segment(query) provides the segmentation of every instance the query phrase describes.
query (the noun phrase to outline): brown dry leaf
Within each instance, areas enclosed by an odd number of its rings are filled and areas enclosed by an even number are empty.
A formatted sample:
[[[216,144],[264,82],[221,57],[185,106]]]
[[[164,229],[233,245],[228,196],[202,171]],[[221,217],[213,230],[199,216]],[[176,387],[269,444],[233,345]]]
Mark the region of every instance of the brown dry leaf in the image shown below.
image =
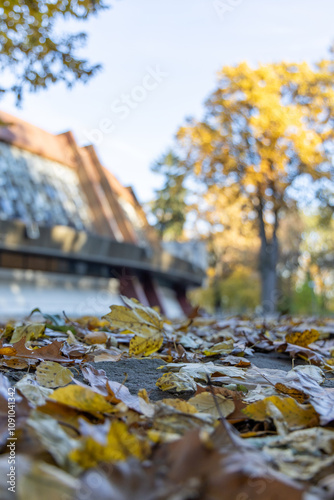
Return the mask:
[[[302,347],[308,347],[308,345],[314,342],[319,339],[319,333],[316,329],[312,329],[310,330],[306,330],[302,332],[294,332],[288,333],[285,337],[286,342],[292,344],[298,345]]]
[[[9,359],[4,359],[2,362],[3,365],[9,368],[16,369],[20,370],[28,368],[29,364],[27,360],[16,358],[11,358]]]
[[[53,388],[62,387],[67,385],[72,382],[73,374],[69,369],[62,366],[58,363],[50,361],[46,361],[37,366],[36,373],[36,377],[37,381],[41,386],[49,388]]]
[[[108,338],[108,336],[106,332],[101,331],[97,331],[95,332],[91,332],[85,335],[84,339],[85,343],[92,345],[93,344],[103,344],[107,342]]]
[[[44,346],[36,349],[30,349],[26,348],[25,343],[25,338],[22,338],[19,342],[8,348],[7,347],[0,349],[0,354],[3,354],[2,349],[9,349],[10,352],[6,352],[6,356],[12,356],[22,358],[33,358],[41,360],[45,360],[65,362],[74,362],[68,359],[61,355],[61,349],[63,345],[63,342],[55,341],[50,344]]]
[[[302,403],[306,401],[307,397],[303,391],[293,388],[283,384],[284,383],[276,383],[275,385],[275,389],[279,392],[285,394],[286,394],[293,398],[300,403]]]
[[[94,353],[94,361],[95,363],[102,362],[116,362],[120,360],[122,356],[122,353],[116,353],[115,355],[114,351],[109,350],[105,350],[102,352],[97,353],[99,354]]]
[[[199,498],[207,500],[234,500],[238,499],[259,500],[279,499],[284,498],[290,500],[303,500],[303,487],[272,470],[260,452],[250,451],[242,445],[237,446],[227,436],[221,441],[227,443],[218,449],[215,437],[208,441],[199,430],[187,433],[183,438],[171,443],[166,444],[159,448],[153,459],[155,470],[155,477],[159,477],[159,483],[164,478],[162,491],[166,491],[165,496],[156,496],[165,500],[175,497],[184,499],[193,498]]]

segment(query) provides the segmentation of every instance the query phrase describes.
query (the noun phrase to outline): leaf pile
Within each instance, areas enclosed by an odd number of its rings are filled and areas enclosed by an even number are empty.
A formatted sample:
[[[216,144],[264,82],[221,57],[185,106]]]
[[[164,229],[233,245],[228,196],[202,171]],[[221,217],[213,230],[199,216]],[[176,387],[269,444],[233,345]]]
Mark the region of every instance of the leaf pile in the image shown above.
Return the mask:
[[[87,498],[148,500],[225,499],[283,500],[334,498],[334,388],[330,388],[334,362],[334,322],[286,318],[264,322],[243,318],[215,319],[194,314],[185,320],[173,323],[161,317],[158,312],[135,301],[124,298],[125,306],[113,306],[105,318],[85,317],[76,320],[40,315],[39,322],[10,323],[2,326],[0,353],[1,472],[4,479],[8,471],[8,428],[8,391],[15,391],[16,431],[17,499],[24,499],[24,490],[37,500],[64,498],[82,500]],[[138,394],[131,394],[126,385],[110,379],[98,365],[100,361],[114,363],[138,356],[148,364],[153,357],[162,361],[153,384],[160,388],[161,400],[153,401],[145,389],[138,387]],[[280,357],[291,363],[291,370],[259,368],[252,361],[259,353],[263,356]],[[4,480],[0,486],[1,498],[8,499],[8,486]]]

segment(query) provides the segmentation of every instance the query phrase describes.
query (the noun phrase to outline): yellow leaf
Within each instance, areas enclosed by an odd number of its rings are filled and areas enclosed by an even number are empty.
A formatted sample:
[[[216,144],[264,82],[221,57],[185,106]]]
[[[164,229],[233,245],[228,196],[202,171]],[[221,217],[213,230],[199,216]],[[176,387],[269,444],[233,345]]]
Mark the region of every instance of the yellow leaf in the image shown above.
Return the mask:
[[[151,336],[158,333],[162,333],[163,327],[163,322],[159,314],[152,308],[142,306],[138,301],[128,299],[123,297],[124,302],[131,308],[123,306],[111,306],[111,312],[104,316],[110,322],[113,327],[117,327],[123,330],[129,330],[136,334],[144,337]]]
[[[310,329],[312,330],[306,330],[302,332],[292,332],[287,334],[285,338],[286,342],[293,344],[298,345],[302,347],[306,347],[310,344],[318,340],[319,336],[319,332],[314,329]]]
[[[56,389],[49,398],[55,400],[61,403],[73,407],[80,410],[95,414],[96,413],[109,413],[114,412],[114,407],[106,401],[106,400],[102,395],[95,392],[88,388],[76,385],[73,384],[63,388]]]
[[[148,394],[146,389],[145,388],[138,390],[138,397],[142,398],[145,402],[149,404],[150,402]]]
[[[12,344],[16,343],[24,337],[25,337],[26,342],[32,339],[36,339],[43,335],[45,330],[46,326],[45,324],[33,323],[34,324],[30,324],[22,326],[15,327],[15,328],[10,341]]]
[[[234,348],[234,343],[233,339],[231,339],[219,343],[206,350],[202,352],[207,356],[213,356],[219,354],[228,354],[232,352]]]
[[[51,388],[62,387],[68,385],[72,380],[73,374],[69,369],[62,366],[58,363],[50,361],[45,361],[38,366],[36,370],[36,377],[37,381],[41,386]]]
[[[189,403],[195,407],[198,412],[204,413],[208,413],[214,417],[219,418],[222,416],[226,417],[232,413],[235,409],[235,405],[233,400],[227,398],[217,393],[214,397],[211,392],[203,392],[189,399]],[[217,404],[219,408],[218,411]]]
[[[16,349],[12,347],[8,346],[9,347],[4,347],[0,348],[0,355],[7,356],[15,356],[16,352]]]
[[[196,384],[191,376],[186,373],[179,373],[167,372],[161,377],[157,380],[156,385],[158,388],[164,391],[167,391],[171,389],[176,389],[178,392],[183,391],[196,390]]]
[[[148,455],[150,448],[148,444],[129,432],[125,423],[118,421],[111,422],[111,424],[104,444],[96,441],[90,436],[83,438],[80,444],[80,447],[72,451],[69,455],[70,458],[84,468],[92,468],[100,462],[124,461],[130,457],[135,457],[142,460]]]
[[[163,335],[160,333],[144,338],[140,336],[135,335],[131,340],[129,346],[129,354],[135,356],[142,355],[147,356],[159,350],[162,345],[163,341]]]
[[[289,429],[295,429],[307,427],[311,427],[318,425],[319,419],[317,413],[311,405],[302,405],[295,401],[295,399],[289,397],[271,396],[251,404],[246,408],[243,411],[248,417],[258,421],[263,421],[273,416],[273,412],[271,406],[272,405],[278,409],[287,425]]]
[[[183,413],[187,413],[192,414],[197,413],[197,409],[193,405],[188,402],[181,399],[174,399],[170,398],[172,399],[163,399],[162,402],[163,403],[174,408],[175,409]]]

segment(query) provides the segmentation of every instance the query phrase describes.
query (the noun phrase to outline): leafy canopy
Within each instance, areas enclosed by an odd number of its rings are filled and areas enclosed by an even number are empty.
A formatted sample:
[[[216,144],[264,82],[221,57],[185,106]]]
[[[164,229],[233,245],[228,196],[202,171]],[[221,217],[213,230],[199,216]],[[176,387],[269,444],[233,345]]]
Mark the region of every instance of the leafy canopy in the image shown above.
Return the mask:
[[[13,92],[20,102],[24,89],[35,91],[57,82],[63,80],[70,88],[77,79],[86,82],[101,67],[97,65],[91,65],[87,60],[76,55],[76,50],[82,47],[87,37],[85,33],[67,34],[60,34],[58,22],[71,19],[78,20],[85,20],[102,9],[106,8],[102,0],[31,0],[27,1],[19,0],[5,0],[0,7],[0,68],[3,76],[0,82],[0,92]]]
[[[278,226],[280,210],[289,208],[294,201],[288,188],[294,184],[297,178],[304,174],[311,176],[314,180],[330,176],[331,168],[333,105],[334,94],[331,61],[322,61],[315,70],[306,64],[266,64],[253,69],[244,62],[235,67],[224,67],[219,74],[218,86],[206,102],[206,115],[203,121],[192,120],[178,131],[177,137],[184,154],[184,163],[190,172],[198,176],[209,189],[222,188],[226,196],[231,196],[231,204],[238,197],[245,197],[250,203],[244,205],[250,218],[257,219],[264,227],[264,237],[270,238]]]

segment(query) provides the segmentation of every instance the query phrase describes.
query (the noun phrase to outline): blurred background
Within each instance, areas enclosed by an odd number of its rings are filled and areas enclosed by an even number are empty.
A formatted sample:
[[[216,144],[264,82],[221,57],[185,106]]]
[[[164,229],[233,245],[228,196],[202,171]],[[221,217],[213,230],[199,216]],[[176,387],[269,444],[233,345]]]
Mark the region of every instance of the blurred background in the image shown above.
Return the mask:
[[[159,306],[169,317],[188,313],[195,304],[218,314],[246,313],[331,314],[334,309],[333,171],[334,65],[332,49],[334,4],[330,1],[240,0],[189,0],[162,2],[143,0],[36,0],[28,4],[6,0],[0,8],[0,110],[0,315],[26,314],[37,306],[48,312],[104,314],[112,303],[120,303],[119,293],[135,297],[148,305]]]

